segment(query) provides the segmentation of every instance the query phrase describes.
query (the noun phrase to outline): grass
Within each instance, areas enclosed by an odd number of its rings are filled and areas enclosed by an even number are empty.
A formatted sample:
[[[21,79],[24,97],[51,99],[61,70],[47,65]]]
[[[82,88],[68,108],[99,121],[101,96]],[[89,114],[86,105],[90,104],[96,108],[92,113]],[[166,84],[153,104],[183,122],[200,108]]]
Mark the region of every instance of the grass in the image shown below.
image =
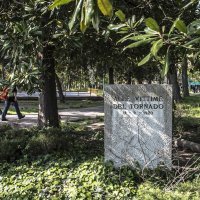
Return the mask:
[[[115,200],[130,200],[134,199],[141,200],[152,200],[156,199],[163,200],[169,199],[170,200],[184,200],[199,199],[200,195],[200,183],[199,179],[195,179],[192,181],[187,181],[178,185],[175,189],[166,191],[160,186],[152,181],[148,181],[139,182],[137,176],[137,172],[127,168],[123,168],[120,170],[113,169],[112,165],[105,165],[102,156],[89,157],[83,152],[77,151],[77,155],[61,154],[57,154],[42,156],[38,157],[35,161],[28,162],[24,159],[18,161],[18,162],[9,164],[7,163],[0,164],[1,169],[0,170],[1,179],[0,188],[0,198],[5,200],[24,199],[53,199],[60,200],[58,199],[81,200],[100,200],[104,199]]]
[[[67,109],[82,108],[86,108],[90,107],[103,106],[103,101],[98,101],[84,100],[78,101],[79,100],[75,101],[67,101],[64,103],[58,103],[58,109]]]
[[[99,101],[83,100],[75,100],[73,101],[69,100],[64,103],[60,103],[58,100],[58,108],[59,110],[68,109],[72,109],[85,108],[92,107],[101,106],[103,105],[103,101]],[[19,101],[20,110],[21,110],[23,114],[34,114],[38,113],[38,101]],[[11,106],[8,112],[8,114],[16,114],[15,109]],[[0,106],[3,110],[4,103],[2,102],[1,101]]]
[[[6,145],[7,153],[13,153],[11,145],[21,151],[20,157],[14,160],[8,161],[0,160],[0,199],[10,200],[21,199],[51,199],[88,200],[113,200],[130,200],[134,199],[141,200],[151,200],[155,199],[164,200],[168,199],[175,200],[182,200],[199,199],[200,195],[200,183],[199,174],[196,174],[188,179],[183,181],[168,191],[166,186],[174,177],[177,172],[164,169],[142,171],[138,168],[134,169],[127,167],[123,167],[119,169],[115,169],[111,163],[104,163],[104,157],[103,132],[93,132],[81,129],[77,125],[73,127],[66,126],[59,130],[53,129],[33,130],[34,134],[27,130],[22,131],[1,129],[0,141],[4,141]],[[65,139],[63,146],[57,146]],[[1,151],[5,151],[2,147]],[[63,151],[58,150],[63,148]],[[19,147],[21,143],[21,150]]]
[[[184,98],[181,102],[176,105],[175,117],[175,128],[181,130],[178,130],[179,134],[183,135],[182,136],[182,138],[199,143],[200,143],[200,94],[193,94],[189,97]]]
[[[188,179],[184,179],[184,176],[178,178],[180,171],[168,171],[165,169],[161,169],[142,171],[138,168],[134,169],[123,167],[119,169],[115,169],[111,163],[104,163],[104,138],[103,131],[87,131],[86,126],[91,123],[96,122],[91,119],[87,119],[78,122],[65,125],[62,129],[25,130],[13,130],[7,127],[0,127],[0,137],[2,156],[7,155],[7,161],[0,160],[0,199],[10,200],[15,199],[51,199],[88,200],[92,199],[107,200],[130,200],[134,199],[141,200],[152,200],[156,199],[163,200],[195,200],[200,199],[200,171],[198,171]],[[200,95],[194,95],[184,99],[181,103],[177,104],[176,119],[183,127],[184,131],[194,131],[194,133],[186,137],[192,140],[197,140],[200,115],[199,111]],[[90,102],[71,101],[64,104],[59,104],[59,108],[65,109],[68,108],[77,108],[94,106],[104,104],[101,102]],[[39,102],[19,102],[22,109],[27,112],[36,110]],[[169,189],[167,185],[172,182],[177,177],[177,185]],[[99,117],[96,121],[102,121],[103,117]],[[198,165],[193,167],[199,167]]]
[[[193,126],[200,125],[200,94],[196,94],[189,97],[184,98],[182,102],[177,105],[177,109],[178,109],[181,115],[182,120],[184,125],[189,126]]]
[[[100,117],[90,118],[86,118],[77,120],[74,122],[72,121],[67,123],[71,126],[77,127],[76,130],[79,131],[86,129],[87,127],[92,125],[96,123],[99,123],[104,122],[104,117],[102,116],[103,117],[98,116]],[[103,128],[99,128],[97,129],[101,129]],[[98,126],[97,124],[96,129]]]

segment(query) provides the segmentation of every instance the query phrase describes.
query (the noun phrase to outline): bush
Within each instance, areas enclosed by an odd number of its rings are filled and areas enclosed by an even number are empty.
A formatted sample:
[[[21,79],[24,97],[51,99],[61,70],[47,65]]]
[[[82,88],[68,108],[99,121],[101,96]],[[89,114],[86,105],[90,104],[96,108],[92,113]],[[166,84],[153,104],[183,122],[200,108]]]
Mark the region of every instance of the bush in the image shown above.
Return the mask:
[[[8,128],[7,131],[5,128],[3,133],[2,131],[0,134],[0,160],[3,161],[3,160],[12,161],[19,158],[22,154],[23,149],[25,149],[27,142],[29,138],[29,133],[28,131],[24,129],[20,130],[16,130]]]
[[[0,131],[3,130],[3,132],[0,132],[0,162],[5,161],[3,160],[9,161],[13,161],[22,157],[25,156],[29,158],[35,157],[41,155],[50,154],[56,152],[64,152],[69,151],[73,154],[75,153],[74,150],[75,148],[79,148],[80,150],[87,151],[95,147],[97,148],[93,151],[89,152],[88,155],[92,154],[96,152],[103,152],[103,142],[102,137],[103,133],[99,132],[95,134],[91,132],[78,128],[76,124],[64,126],[60,129],[56,128],[45,128],[41,130],[37,129],[38,128],[32,129],[13,129],[9,127],[1,127]]]
[[[51,129],[45,130],[45,129],[42,131],[40,131],[37,133],[32,137],[31,138],[27,144],[25,150],[25,154],[32,155],[30,156],[35,156],[39,155],[52,153],[58,151],[68,150],[68,141],[67,134],[58,129]]]
[[[68,150],[68,140],[70,129],[65,129],[65,132],[60,129],[49,128],[40,130],[36,129],[29,129],[31,130],[23,129],[18,129],[16,130],[9,127],[2,127],[0,130],[0,162],[5,160],[8,161],[12,161],[24,156],[25,155],[29,157],[52,153],[58,151],[64,151]]]

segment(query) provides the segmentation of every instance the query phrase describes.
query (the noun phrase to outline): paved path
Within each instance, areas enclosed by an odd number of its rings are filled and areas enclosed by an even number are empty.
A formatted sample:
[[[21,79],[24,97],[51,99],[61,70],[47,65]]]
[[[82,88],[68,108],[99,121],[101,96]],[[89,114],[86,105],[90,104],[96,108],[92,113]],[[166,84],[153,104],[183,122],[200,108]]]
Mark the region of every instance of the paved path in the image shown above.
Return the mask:
[[[104,116],[104,111],[103,106],[100,106],[96,107],[85,108],[75,109],[70,109],[60,110],[59,113],[60,117],[61,115],[61,120],[62,122],[71,121],[76,121],[81,119],[90,118],[94,118]],[[38,114],[29,114],[23,119],[18,120],[17,115],[8,115],[6,116],[8,120],[9,121],[4,122],[0,121],[0,125],[7,124],[8,124],[14,127],[22,127],[26,128],[30,127],[37,126],[37,120]]]
[[[88,92],[63,92],[64,96],[67,97],[84,97],[97,96],[96,94]],[[32,94],[31,95],[26,93],[27,92],[18,92],[17,95],[19,97],[39,97],[39,94],[41,93],[37,92],[36,92]],[[57,91],[57,96],[59,96],[58,92]]]

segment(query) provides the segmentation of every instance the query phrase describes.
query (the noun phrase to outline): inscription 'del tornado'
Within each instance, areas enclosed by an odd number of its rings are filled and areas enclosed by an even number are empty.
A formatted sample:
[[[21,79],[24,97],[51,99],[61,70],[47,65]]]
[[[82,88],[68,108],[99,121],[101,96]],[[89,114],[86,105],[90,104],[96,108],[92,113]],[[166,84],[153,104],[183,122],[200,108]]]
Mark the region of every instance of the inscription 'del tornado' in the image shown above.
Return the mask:
[[[104,92],[105,96],[105,160],[112,160],[117,168],[123,165],[127,165],[134,166],[137,161],[142,167],[154,168],[161,164],[165,165],[169,168],[171,168],[172,134],[172,87],[169,85],[107,85]]]

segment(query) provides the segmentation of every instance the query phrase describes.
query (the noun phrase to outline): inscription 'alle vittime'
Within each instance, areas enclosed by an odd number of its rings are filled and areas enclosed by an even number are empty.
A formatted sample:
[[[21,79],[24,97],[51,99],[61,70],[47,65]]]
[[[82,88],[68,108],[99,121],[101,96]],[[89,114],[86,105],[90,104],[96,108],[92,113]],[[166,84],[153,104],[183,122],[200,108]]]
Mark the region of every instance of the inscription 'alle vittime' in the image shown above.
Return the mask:
[[[122,103],[114,103],[113,106],[114,109],[140,109],[144,110],[155,109],[153,110],[160,109],[164,109],[163,100],[164,99],[160,96],[158,97],[148,96],[137,96],[139,97],[134,97],[135,99],[134,103],[131,102],[129,97],[125,100],[131,103],[126,104]],[[125,101],[123,100],[119,99],[121,100],[119,101]],[[116,98],[115,100],[117,100]]]

